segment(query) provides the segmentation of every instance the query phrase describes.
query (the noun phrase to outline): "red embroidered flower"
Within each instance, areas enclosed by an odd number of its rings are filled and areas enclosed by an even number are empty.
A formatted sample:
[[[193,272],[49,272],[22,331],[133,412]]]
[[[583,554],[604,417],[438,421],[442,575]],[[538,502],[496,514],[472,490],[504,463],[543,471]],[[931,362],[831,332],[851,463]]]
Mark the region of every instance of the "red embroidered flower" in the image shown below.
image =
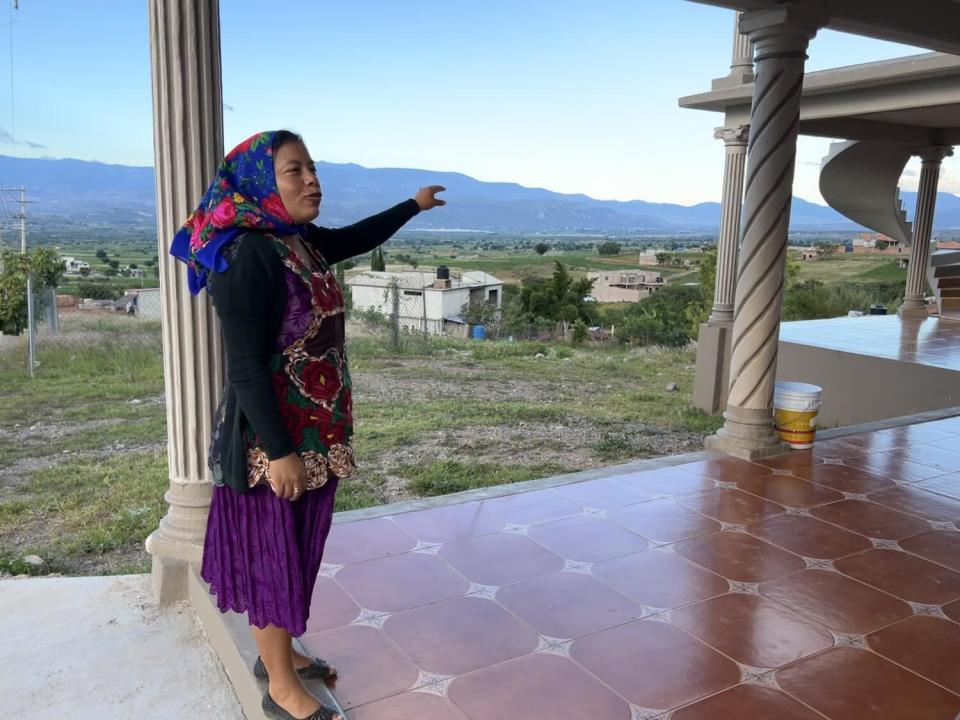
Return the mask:
[[[322,441],[328,448],[334,445],[342,445],[345,440],[345,435],[346,429],[345,425],[341,423],[337,423],[324,429],[321,436]]]
[[[191,250],[195,251],[200,248],[203,244],[201,233],[205,220],[205,216],[203,212],[198,210],[190,219],[192,230],[191,229],[190,246]]]
[[[283,203],[281,199],[277,193],[272,193],[262,201],[261,206],[270,214],[278,218],[285,223],[292,223],[293,221]]]
[[[285,403],[280,405],[280,412],[286,427],[294,443],[298,446],[302,444],[303,440],[303,429],[308,426],[308,413],[302,408],[292,403]]]
[[[226,228],[232,226],[236,217],[236,209],[233,203],[230,199],[223,199],[214,209],[211,215],[211,221],[214,226],[220,228]]]
[[[347,424],[352,425],[353,421],[352,414],[352,393],[350,388],[346,388],[341,396],[339,403],[341,412],[344,416],[344,422]]]
[[[331,363],[321,360],[310,360],[304,365],[301,375],[305,390],[312,398],[320,400],[329,400],[335,397],[341,390],[341,383],[336,368]]]

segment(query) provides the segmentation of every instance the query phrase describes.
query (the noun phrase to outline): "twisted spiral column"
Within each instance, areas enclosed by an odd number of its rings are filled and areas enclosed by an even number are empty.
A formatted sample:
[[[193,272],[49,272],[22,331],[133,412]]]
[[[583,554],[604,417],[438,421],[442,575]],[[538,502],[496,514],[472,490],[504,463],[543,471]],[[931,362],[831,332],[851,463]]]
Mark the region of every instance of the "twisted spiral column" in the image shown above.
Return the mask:
[[[927,269],[930,259],[930,245],[940,169],[943,158],[952,155],[952,148],[939,146],[924,149],[919,153],[922,163],[913,228],[913,238],[906,285],[904,302],[900,313],[907,315],[926,315],[926,306],[924,299],[924,293],[927,283]]]
[[[725,164],[722,196],[720,230],[718,238],[714,304],[708,321],[709,325],[730,325],[733,320],[737,267],[737,252],[742,204],[747,142],[749,127],[743,125],[716,129],[714,137],[725,142]]]
[[[755,77],[752,103],[743,218],[731,346],[730,381],[724,427],[708,441],[708,446],[743,457],[756,457],[782,450],[773,426],[772,402],[776,371],[785,266],[801,94],[807,44],[827,19],[807,5],[780,5],[772,9],[743,14],[739,28],[754,42]]]

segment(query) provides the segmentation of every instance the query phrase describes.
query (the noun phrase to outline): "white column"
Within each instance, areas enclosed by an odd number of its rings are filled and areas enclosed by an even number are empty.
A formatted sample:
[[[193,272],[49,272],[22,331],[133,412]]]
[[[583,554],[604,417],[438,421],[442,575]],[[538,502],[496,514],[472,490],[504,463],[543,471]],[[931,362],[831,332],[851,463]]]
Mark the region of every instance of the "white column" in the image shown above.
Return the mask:
[[[751,83],[754,79],[754,69],[753,50],[751,42],[747,35],[741,32],[740,20],[743,13],[737,11],[733,32],[733,45],[730,69],[728,75],[714,80],[711,88],[715,90],[720,88]]]
[[[739,242],[739,236],[747,142],[749,127],[743,125],[727,128],[717,128],[714,137],[725,142],[725,164],[722,196],[720,228],[718,237],[714,302],[708,324],[715,325],[732,323],[736,282],[737,247]]]
[[[927,270],[930,258],[930,245],[936,201],[938,180],[942,159],[952,154],[952,149],[948,147],[929,147],[919,153],[922,161],[916,208],[913,225],[913,237],[909,263],[904,302],[901,308],[901,315],[926,315],[926,305],[924,301],[924,293],[927,283]]]
[[[744,209],[731,344],[730,381],[724,427],[707,441],[708,447],[748,458],[779,452],[785,447],[778,439],[773,424],[772,400],[776,373],[780,322],[801,93],[807,44],[827,18],[814,14],[810,6],[786,4],[742,15],[740,28],[754,43],[756,73],[751,113]]]
[[[206,295],[194,299],[187,287],[186,266],[169,255],[170,241],[178,228],[199,201],[223,155],[222,110],[218,0],[149,0],[157,209],[169,471],[168,512],[145,543],[153,559],[154,590],[163,604],[186,596],[186,565],[200,561],[212,486],[205,460],[213,413],[223,381],[223,355],[214,313]]]

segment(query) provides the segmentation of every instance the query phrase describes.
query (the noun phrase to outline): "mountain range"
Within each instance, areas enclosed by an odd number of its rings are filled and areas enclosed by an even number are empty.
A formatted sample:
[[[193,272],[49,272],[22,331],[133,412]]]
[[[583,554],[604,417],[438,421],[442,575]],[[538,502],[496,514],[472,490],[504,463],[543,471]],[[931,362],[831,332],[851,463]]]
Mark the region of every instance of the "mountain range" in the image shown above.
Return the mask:
[[[599,201],[582,194],[565,194],[510,183],[481,181],[460,173],[391,168],[371,169],[354,164],[316,163],[325,193],[319,223],[331,226],[347,224],[381,210],[412,195],[421,185],[444,184],[449,206],[417,217],[405,227],[411,230],[459,229],[511,233],[656,233],[715,232],[719,226],[720,204],[712,202],[686,205],[637,201]],[[155,212],[154,169],[68,159],[20,158],[0,155],[0,186],[27,188],[30,217],[88,224],[142,224],[153,219]],[[832,209],[794,197],[790,228],[795,231],[857,230],[857,226]],[[960,196],[939,193],[935,221],[936,229],[960,228]],[[905,207],[914,208],[916,193],[903,192]],[[12,211],[9,195],[6,199],[6,212]]]

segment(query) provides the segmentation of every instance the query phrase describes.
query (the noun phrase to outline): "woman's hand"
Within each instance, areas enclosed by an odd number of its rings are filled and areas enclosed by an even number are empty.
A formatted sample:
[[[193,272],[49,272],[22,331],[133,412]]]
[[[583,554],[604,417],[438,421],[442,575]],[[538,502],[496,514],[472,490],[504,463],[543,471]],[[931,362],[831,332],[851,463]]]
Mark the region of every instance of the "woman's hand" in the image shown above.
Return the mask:
[[[438,185],[434,185],[421,188],[413,198],[417,203],[421,211],[426,211],[438,206],[442,206],[446,204],[445,200],[435,197],[436,193],[445,191],[445,187]]]
[[[306,491],[307,475],[304,463],[295,452],[283,457],[269,462],[269,478],[271,486],[278,497],[292,501],[297,499]]]

